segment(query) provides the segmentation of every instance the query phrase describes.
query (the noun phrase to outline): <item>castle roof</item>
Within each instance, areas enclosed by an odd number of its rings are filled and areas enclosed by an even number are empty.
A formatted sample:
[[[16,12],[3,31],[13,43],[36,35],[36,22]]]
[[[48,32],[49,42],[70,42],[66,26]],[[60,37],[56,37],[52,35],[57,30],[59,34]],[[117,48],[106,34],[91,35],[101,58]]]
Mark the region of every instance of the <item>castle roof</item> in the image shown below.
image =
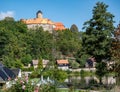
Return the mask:
[[[53,25],[54,30],[64,30],[65,29],[64,25],[60,22],[54,22],[49,19],[40,17],[37,16],[37,18],[27,19],[21,19],[21,21],[28,25],[37,24],[44,24]],[[39,10],[37,13],[38,15],[38,13],[42,13],[43,12]]]
[[[64,25],[60,22],[57,22],[54,24],[55,26],[54,30],[64,30],[65,29]]]
[[[29,19],[25,20],[27,19],[22,19],[22,21],[26,24],[48,24],[53,25],[54,23],[50,20],[46,18],[36,18],[32,19]]]

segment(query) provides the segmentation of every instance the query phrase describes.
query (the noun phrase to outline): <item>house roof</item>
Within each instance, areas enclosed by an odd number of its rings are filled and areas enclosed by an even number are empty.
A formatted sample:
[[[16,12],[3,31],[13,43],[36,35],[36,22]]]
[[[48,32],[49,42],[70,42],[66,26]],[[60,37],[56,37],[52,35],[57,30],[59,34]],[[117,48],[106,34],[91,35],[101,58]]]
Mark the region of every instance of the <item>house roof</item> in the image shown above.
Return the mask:
[[[32,60],[32,64],[35,65],[39,64],[38,63],[38,60]]]
[[[13,73],[17,76],[18,76],[18,75],[20,71],[21,70],[17,68],[15,69],[11,69]]]
[[[14,79],[16,76],[9,68],[2,66],[0,66],[0,78],[5,81],[9,80],[10,79]]]
[[[57,64],[69,64],[68,60],[57,60]]]

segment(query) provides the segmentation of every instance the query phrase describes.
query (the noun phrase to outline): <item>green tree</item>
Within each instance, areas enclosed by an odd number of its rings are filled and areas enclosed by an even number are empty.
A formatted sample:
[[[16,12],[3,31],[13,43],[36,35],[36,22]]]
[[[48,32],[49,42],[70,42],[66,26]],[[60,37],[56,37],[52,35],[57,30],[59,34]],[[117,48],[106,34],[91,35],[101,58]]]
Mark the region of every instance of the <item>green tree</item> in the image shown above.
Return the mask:
[[[38,64],[38,69],[40,69],[40,72],[43,68],[42,58],[40,58]]]
[[[58,35],[56,39],[57,52],[58,51],[60,51],[63,55],[70,56],[74,56],[77,51],[81,48],[81,41],[80,37],[79,32],[73,32],[68,29],[67,29],[63,31],[60,31],[57,33]]]
[[[30,64],[32,60],[32,58],[30,54],[27,54],[21,58],[21,62],[26,66],[28,66],[28,64]]]
[[[74,32],[78,32],[79,31],[77,26],[74,24],[73,24],[70,29],[70,31]]]
[[[111,50],[112,58],[115,63],[115,65],[113,65],[113,71],[116,72],[116,75],[119,83],[120,79],[120,23],[117,28],[115,30],[114,34],[115,36],[112,42],[112,46]]]
[[[4,18],[6,19],[0,21],[0,36],[1,34],[0,41],[0,48],[1,46],[0,53],[0,57],[4,64],[8,66],[9,67],[15,67],[15,61],[16,63],[19,58],[19,61],[22,57],[23,56],[24,56],[26,52],[26,46],[27,46],[25,41],[24,38],[26,35],[27,27],[23,23],[18,21],[14,21],[14,19],[12,18],[6,17],[8,18]]]
[[[105,75],[104,70],[103,70],[105,66],[104,65],[104,64],[100,62],[104,59],[108,59],[106,60],[110,59],[111,56],[110,51],[112,41],[113,31],[114,33],[114,28],[113,23],[114,23],[113,19],[114,17],[111,13],[107,11],[108,5],[107,5],[102,2],[97,2],[96,5],[93,10],[93,14],[92,19],[91,19],[88,21],[84,23],[84,29],[87,31],[85,31],[83,36],[82,37],[82,44],[83,48],[82,48],[85,53],[91,56],[94,56],[96,60],[100,65],[100,66],[104,66],[102,68],[98,68],[97,66],[97,71],[101,71],[99,72],[103,75],[99,75],[100,77],[104,76]],[[96,74],[98,74],[97,72]]]
[[[105,62],[100,62],[100,63],[96,65],[97,70],[96,71],[96,76],[97,74],[100,80],[100,84],[102,84],[102,76],[103,78],[108,71],[107,70],[107,63]]]
[[[50,57],[52,49],[52,35],[46,31],[46,32],[42,30],[44,29],[41,28],[39,28],[35,30],[30,30],[34,32],[30,35],[34,38],[31,39],[31,43],[29,44],[31,44],[30,49],[31,51],[30,52],[33,58],[37,59],[41,57],[45,59],[51,58]]]
[[[83,48],[83,49],[87,54],[95,56],[95,57],[97,61],[97,62],[101,62],[102,59],[105,59],[110,58],[110,50],[112,39],[114,29],[113,22],[114,24],[113,18],[114,16],[109,12],[107,12],[108,5],[107,5],[102,2],[98,2],[97,4],[96,2],[96,5],[93,10],[93,15],[92,19],[91,19],[88,21],[84,23],[84,27],[86,31],[83,36],[82,38],[83,42],[82,44]]]
[[[70,66],[73,68],[79,68],[80,64],[79,63],[75,61],[69,60]]]
[[[56,69],[54,70],[53,71],[54,78],[57,82],[61,83],[64,82],[64,81],[67,77],[67,73],[65,71],[57,69]]]

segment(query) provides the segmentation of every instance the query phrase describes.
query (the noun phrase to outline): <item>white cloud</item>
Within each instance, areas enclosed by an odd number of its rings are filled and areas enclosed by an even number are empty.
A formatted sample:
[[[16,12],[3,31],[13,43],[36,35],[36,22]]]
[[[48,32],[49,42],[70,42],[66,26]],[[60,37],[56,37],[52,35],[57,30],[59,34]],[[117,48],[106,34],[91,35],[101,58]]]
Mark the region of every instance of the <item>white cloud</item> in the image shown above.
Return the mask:
[[[14,12],[12,11],[9,11],[5,12],[0,12],[0,20],[4,19],[6,17],[14,17]]]

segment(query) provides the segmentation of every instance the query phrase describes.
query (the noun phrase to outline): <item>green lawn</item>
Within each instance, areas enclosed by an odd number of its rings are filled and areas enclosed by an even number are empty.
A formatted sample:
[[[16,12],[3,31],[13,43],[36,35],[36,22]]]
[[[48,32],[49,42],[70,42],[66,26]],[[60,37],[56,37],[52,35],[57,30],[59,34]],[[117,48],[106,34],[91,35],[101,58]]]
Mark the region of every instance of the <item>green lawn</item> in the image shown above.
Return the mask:
[[[88,91],[78,90],[78,89],[70,91],[70,89],[64,88],[61,89],[60,88],[58,92],[90,92]]]

